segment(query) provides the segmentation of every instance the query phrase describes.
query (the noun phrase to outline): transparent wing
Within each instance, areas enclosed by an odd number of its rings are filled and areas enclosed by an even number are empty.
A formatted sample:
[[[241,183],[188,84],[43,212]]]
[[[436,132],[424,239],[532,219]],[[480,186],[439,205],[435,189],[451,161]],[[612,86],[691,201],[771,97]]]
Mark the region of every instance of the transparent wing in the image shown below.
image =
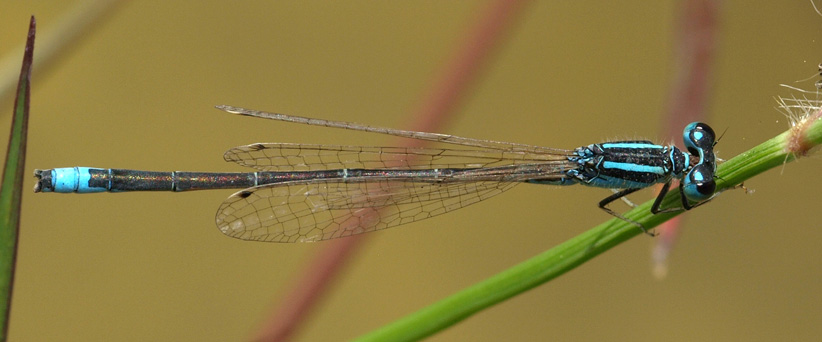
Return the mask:
[[[384,147],[299,144],[278,143],[258,143],[229,149],[224,155],[224,160],[265,171],[309,171],[327,169],[358,168],[373,169],[424,169],[447,168],[472,168],[552,161],[566,161],[573,151],[561,150],[553,150],[549,153],[540,153],[489,149],[481,150],[421,148]]]
[[[284,114],[274,113],[218,104],[216,108],[230,113],[288,122],[327,127],[338,128],[376,133],[420,140],[431,141],[456,145],[478,147],[482,149],[490,149],[515,152],[527,152],[539,154],[562,154],[568,151],[563,150],[530,145],[462,137],[446,134],[412,131],[373,126],[350,122],[317,119]]]
[[[454,149],[377,147],[264,143],[241,146],[227,151],[224,159],[265,171],[310,171],[324,169],[408,169],[412,170],[450,168],[477,169],[462,179],[372,178],[319,179],[263,185],[238,192],[229,197],[219,208],[216,218],[217,225],[224,234],[241,239],[280,242],[317,241],[378,230],[424,219],[464,207],[508,190],[519,182],[530,179],[557,180],[566,177],[563,171],[576,167],[569,161],[572,151],[520,144],[468,138],[444,134],[399,130],[347,122],[325,120],[258,111],[228,106],[216,107],[231,113],[296,123],[377,133],[460,146]]]
[[[220,206],[216,216],[217,227],[226,235],[240,239],[273,242],[308,242],[325,240],[384,229],[440,215],[478,202],[512,188],[517,182],[482,181],[472,182],[417,182],[388,179],[367,178],[342,180],[316,180],[305,182],[290,182],[253,187],[233,194]]]

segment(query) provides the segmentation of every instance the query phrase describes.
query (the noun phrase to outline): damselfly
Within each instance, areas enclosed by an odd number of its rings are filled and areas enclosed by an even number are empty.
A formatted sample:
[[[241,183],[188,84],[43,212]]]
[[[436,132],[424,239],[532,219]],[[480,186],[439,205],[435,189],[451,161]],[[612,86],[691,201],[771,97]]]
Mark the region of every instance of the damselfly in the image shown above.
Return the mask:
[[[443,134],[400,130],[257,111],[228,106],[217,106],[230,113],[291,122],[386,134],[401,137],[450,144],[454,148],[415,148],[273,143],[260,143],[232,148],[224,154],[225,160],[254,168],[259,171],[246,173],[162,172],[80,167],[35,170],[37,181],[35,192],[81,193],[166,190],[179,191],[210,189],[243,189],[227,198],[217,211],[216,224],[224,234],[240,239],[276,242],[301,242],[325,240],[373,231],[409,223],[449,212],[481,201],[510,189],[520,183],[563,185],[579,184],[620,190],[599,202],[599,207],[614,216],[634,224],[645,232],[643,226],[608,208],[608,204],[640,189],[659,183],[664,184],[651,209],[653,213],[688,210],[711,199],[715,192],[714,176],[716,165],[713,149],[716,138],[713,130],[704,123],[691,123],[684,130],[684,142],[689,154],[675,147],[654,144],[649,141],[615,141],[588,145],[571,150],[555,149],[529,145],[467,138]],[[667,193],[673,179],[680,179],[681,208],[660,208],[663,196]]]

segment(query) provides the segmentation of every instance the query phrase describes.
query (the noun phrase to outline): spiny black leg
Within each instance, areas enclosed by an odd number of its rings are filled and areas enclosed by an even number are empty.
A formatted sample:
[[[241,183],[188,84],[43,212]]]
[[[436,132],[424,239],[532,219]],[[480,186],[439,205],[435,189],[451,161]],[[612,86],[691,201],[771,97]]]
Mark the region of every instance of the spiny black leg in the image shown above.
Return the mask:
[[[684,188],[684,181],[680,181],[679,187],[680,195],[683,206],[682,208],[686,211],[691,209],[695,206],[691,206],[688,200],[685,195]],[[699,203],[698,202],[697,206],[701,204]]]
[[[612,195],[607,197],[599,202],[599,208],[600,208],[609,214],[622,220],[630,223],[635,225],[641,229],[644,233],[654,237],[654,234],[649,232],[639,223],[635,221],[631,220],[612,210],[606,207],[607,205],[616,200],[639,190],[641,188],[632,188],[630,189],[625,189],[615,193]]]
[[[629,200],[627,196],[624,196],[620,198],[622,201],[632,208],[636,208],[638,206],[630,200]],[[613,193],[616,193],[622,190],[618,189],[611,189]]]
[[[605,209],[605,206],[618,199],[626,196],[641,189],[642,188],[628,188],[630,189],[625,189],[618,191],[602,200],[599,203],[599,207]]]
[[[660,191],[657,196],[651,208],[652,214],[656,214],[670,212],[681,211],[683,208],[670,208],[660,209],[660,207],[665,195],[666,195],[670,188],[671,180],[670,180],[665,183]],[[682,192],[682,183],[680,183],[680,194],[684,202],[688,202],[684,195],[684,192]]]
[[[684,188],[684,183],[680,181],[679,187],[680,197],[682,205],[682,208],[668,208],[659,210],[659,206],[660,206],[663,198],[668,191],[670,183],[670,180],[663,187],[653,205],[651,210],[653,214],[681,211],[683,210],[687,211],[704,204],[712,200],[715,196],[715,195],[705,201],[699,202],[693,205],[691,204],[685,195]]]

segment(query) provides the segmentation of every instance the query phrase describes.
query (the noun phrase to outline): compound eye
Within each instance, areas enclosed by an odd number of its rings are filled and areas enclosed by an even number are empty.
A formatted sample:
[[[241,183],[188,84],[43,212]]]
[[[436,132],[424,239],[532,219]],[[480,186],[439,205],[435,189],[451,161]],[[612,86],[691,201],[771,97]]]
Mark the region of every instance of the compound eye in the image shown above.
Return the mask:
[[[695,202],[700,202],[708,199],[712,197],[716,190],[716,184],[713,175],[713,171],[706,164],[698,164],[691,169],[683,180],[683,193],[688,200]]]
[[[699,155],[699,150],[707,150],[713,147],[716,138],[715,133],[711,127],[704,123],[698,122],[693,122],[685,127],[683,134],[684,143],[691,154],[695,155]]]

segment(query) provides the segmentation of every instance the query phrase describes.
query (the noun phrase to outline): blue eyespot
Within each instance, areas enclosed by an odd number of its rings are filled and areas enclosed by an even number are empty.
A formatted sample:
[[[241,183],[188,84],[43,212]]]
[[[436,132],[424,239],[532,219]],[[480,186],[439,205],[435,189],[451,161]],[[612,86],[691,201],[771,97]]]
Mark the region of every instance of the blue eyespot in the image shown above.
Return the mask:
[[[714,145],[716,136],[712,128],[705,123],[697,122],[693,122],[685,127],[683,134],[684,143],[690,153],[694,155],[700,155],[700,150],[705,150],[712,149],[713,145]]]

